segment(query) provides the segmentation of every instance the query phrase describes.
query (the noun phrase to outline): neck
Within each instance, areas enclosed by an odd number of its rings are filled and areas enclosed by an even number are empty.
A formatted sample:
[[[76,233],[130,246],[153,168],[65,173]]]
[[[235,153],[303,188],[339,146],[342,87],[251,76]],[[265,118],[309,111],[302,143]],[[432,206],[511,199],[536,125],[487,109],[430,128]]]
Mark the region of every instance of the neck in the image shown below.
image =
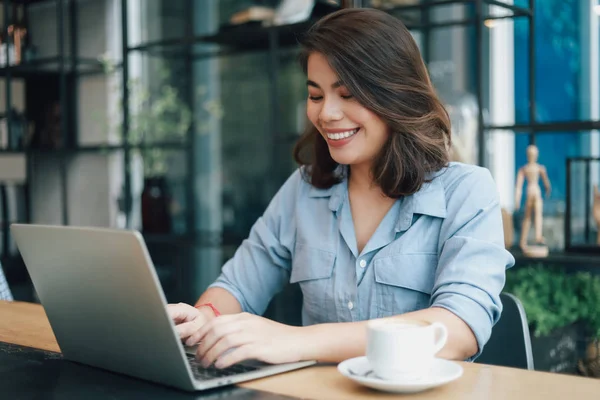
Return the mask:
[[[379,188],[374,185],[371,169],[369,165],[361,164],[363,165],[351,165],[350,167],[349,186],[355,189],[362,191],[379,190]]]

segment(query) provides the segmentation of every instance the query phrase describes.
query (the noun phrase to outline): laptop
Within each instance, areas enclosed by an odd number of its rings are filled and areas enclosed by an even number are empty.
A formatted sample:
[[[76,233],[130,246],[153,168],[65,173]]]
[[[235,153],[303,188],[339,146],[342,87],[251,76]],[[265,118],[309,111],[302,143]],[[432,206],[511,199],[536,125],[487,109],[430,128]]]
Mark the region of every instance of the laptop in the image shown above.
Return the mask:
[[[96,228],[11,224],[11,230],[64,357],[72,361],[189,391],[203,390],[264,377],[312,365],[316,361],[307,361],[273,365],[253,360],[237,364],[227,369],[203,368],[184,347],[166,310],[167,303],[152,262],[142,237],[138,231]]]

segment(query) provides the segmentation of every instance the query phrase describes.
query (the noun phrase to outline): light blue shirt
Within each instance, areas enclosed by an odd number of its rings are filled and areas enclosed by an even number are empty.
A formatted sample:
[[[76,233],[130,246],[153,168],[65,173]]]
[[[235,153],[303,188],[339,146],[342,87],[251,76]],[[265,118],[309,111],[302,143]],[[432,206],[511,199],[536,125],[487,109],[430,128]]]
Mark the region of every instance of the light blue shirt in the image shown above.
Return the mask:
[[[347,179],[328,189],[317,189],[302,179],[300,170],[296,171],[281,188],[231,260],[224,265],[221,275],[212,286],[227,289],[238,301],[245,312],[263,314],[272,297],[288,283],[299,283],[303,294],[302,320],[304,325],[321,323],[358,321],[395,315],[435,306],[449,310],[466,322],[474,333],[481,351],[502,311],[499,295],[505,283],[505,270],[514,264],[514,257],[505,250],[499,198],[495,184],[488,169],[455,162],[438,172],[415,194],[396,201],[362,251],[358,252],[348,195]]]

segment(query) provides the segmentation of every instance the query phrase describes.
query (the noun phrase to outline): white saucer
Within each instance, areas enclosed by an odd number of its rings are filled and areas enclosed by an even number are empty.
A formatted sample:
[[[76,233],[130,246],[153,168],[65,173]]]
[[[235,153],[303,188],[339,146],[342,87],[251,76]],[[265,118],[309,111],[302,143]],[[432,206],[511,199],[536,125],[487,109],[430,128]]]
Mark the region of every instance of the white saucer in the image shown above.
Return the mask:
[[[374,374],[365,356],[345,360],[338,365],[338,369],[341,374],[352,380],[368,387],[384,391],[399,393],[414,393],[422,391],[448,383],[457,379],[463,375],[463,368],[458,364],[454,362],[442,359],[436,358],[433,364],[431,372],[428,376],[415,380],[406,381],[396,380],[393,381],[381,379]]]

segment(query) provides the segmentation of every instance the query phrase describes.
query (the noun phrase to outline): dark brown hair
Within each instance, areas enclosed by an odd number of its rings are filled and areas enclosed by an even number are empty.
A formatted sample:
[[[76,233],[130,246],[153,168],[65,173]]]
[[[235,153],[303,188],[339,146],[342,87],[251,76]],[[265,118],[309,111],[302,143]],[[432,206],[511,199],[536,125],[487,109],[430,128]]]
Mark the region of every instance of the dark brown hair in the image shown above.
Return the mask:
[[[381,118],[390,129],[390,136],[373,163],[372,172],[374,180],[386,196],[394,198],[412,194],[419,190],[430,174],[447,165],[449,156],[447,149],[450,144],[450,123],[448,114],[436,94],[417,46],[410,33],[402,22],[383,11],[356,8],[340,10],[323,18],[313,25],[301,39],[302,51],[300,57],[301,66],[306,74],[309,54],[320,53],[324,55],[340,80],[358,102]],[[297,163],[305,167],[305,178],[316,188],[328,188],[341,181],[338,165],[330,156],[327,144],[315,127],[311,124],[296,144],[293,154]]]

